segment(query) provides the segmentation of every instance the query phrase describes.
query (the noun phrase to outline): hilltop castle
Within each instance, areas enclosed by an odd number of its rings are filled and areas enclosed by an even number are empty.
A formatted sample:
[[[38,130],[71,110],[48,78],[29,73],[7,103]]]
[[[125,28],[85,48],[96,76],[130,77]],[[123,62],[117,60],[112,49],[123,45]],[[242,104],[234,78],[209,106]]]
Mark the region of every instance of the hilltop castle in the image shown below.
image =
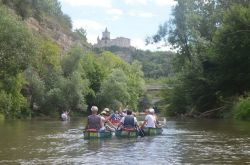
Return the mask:
[[[99,35],[97,39],[97,44],[96,44],[93,46],[97,48],[108,47],[114,46],[123,47],[129,48],[131,47],[130,44],[130,39],[122,37],[118,37],[114,39],[110,39],[110,33],[107,29],[107,27],[103,33],[102,31],[102,37],[100,40]]]

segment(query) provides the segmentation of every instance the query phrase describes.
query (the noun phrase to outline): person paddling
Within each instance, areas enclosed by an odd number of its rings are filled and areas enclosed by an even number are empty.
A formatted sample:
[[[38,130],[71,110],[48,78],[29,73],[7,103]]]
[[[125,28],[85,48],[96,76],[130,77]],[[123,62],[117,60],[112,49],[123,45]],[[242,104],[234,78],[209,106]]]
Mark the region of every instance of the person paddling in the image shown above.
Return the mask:
[[[143,123],[141,126],[141,128],[145,128],[143,127],[150,128],[156,128],[156,123],[154,115],[154,109],[150,108],[147,112],[146,110],[146,114],[147,114]]]
[[[127,110],[127,115],[123,117],[118,125],[118,129],[122,124],[123,126],[123,128],[132,129],[134,129],[138,126],[136,117],[132,115],[132,111],[131,110]]]
[[[101,117],[97,115],[98,109],[98,107],[96,106],[92,106],[91,108],[92,114],[88,116],[87,121],[87,123],[85,127],[85,130],[93,130],[100,131],[100,130],[102,127]]]
[[[115,127],[116,128],[110,121],[111,115],[108,114],[107,111],[103,110],[105,111],[103,111],[100,113],[101,119],[101,130],[106,130],[115,131]]]
[[[64,121],[70,120],[69,119],[69,112],[66,111],[62,113],[61,116],[61,120]]]

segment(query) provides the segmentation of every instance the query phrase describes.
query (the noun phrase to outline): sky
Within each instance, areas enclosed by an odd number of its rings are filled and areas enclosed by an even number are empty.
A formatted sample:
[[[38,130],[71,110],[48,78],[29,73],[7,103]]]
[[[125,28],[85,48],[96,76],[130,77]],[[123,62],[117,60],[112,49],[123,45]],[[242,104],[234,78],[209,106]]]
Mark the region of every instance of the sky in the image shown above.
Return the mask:
[[[131,39],[131,45],[139,49],[155,51],[156,50],[169,50],[170,46],[161,46],[165,44],[161,43],[152,45],[145,46],[145,38],[153,35],[157,32],[159,25],[167,21],[171,18],[171,13],[172,9],[175,4],[174,0],[59,0],[61,3],[63,12],[71,17],[73,26],[73,29],[78,28],[82,28],[86,30],[88,42],[93,44],[97,42],[98,35],[101,39],[102,32],[107,28],[110,33],[111,40],[117,37],[125,37]]]

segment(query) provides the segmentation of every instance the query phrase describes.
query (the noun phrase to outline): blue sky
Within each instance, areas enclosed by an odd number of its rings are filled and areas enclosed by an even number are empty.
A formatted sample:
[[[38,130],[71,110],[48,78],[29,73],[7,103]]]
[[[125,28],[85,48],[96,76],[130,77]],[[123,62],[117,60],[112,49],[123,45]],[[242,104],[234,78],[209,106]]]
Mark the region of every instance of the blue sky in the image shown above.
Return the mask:
[[[174,4],[175,4],[174,0],[59,0],[61,3],[63,12],[67,14],[71,17],[73,24],[73,28],[78,28],[83,27],[87,32],[88,43],[95,43],[99,34],[100,37],[106,26],[111,33],[111,38],[121,37],[126,37],[131,39],[131,45],[140,49],[159,50],[169,50],[169,47],[164,47],[157,49],[162,44],[145,46],[145,42],[144,41],[147,36],[150,36],[156,33],[159,25],[170,19],[171,15],[171,11]]]

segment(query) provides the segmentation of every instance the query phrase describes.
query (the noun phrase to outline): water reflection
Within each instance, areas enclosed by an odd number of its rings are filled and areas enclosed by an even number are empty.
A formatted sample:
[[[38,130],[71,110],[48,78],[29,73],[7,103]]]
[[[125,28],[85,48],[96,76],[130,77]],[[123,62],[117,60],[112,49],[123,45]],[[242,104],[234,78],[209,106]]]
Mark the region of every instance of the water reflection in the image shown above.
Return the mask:
[[[65,122],[57,121],[6,121],[0,124],[0,164],[158,164],[156,165],[165,164],[244,164],[250,163],[250,123],[215,120],[207,120],[167,121],[166,127],[163,130],[163,135],[159,136],[133,139],[120,139],[113,137],[110,139],[98,140],[84,140],[82,131],[84,127],[84,123],[82,119],[77,119]]]

